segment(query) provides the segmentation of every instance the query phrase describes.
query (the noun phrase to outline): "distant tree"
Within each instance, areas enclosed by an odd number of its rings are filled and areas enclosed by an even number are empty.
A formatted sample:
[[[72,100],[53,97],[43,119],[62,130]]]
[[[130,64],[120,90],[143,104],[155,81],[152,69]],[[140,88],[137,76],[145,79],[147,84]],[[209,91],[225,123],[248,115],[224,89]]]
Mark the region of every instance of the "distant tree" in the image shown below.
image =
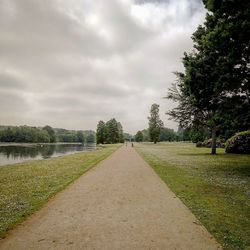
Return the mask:
[[[123,128],[120,122],[117,122],[115,118],[111,119],[105,123],[104,121],[99,121],[97,125],[96,138],[97,144],[102,143],[102,144],[107,143],[123,143],[125,137],[123,132]],[[127,133],[126,136],[128,135]]]
[[[106,141],[107,132],[106,130],[106,126],[105,122],[101,120],[101,121],[98,122],[96,134],[96,138],[97,144],[101,144],[99,143],[104,144]]]
[[[56,141],[60,142],[75,143],[79,142],[82,143],[84,142],[85,138],[87,135],[85,137],[85,132],[81,131],[70,130],[62,129],[55,129],[56,135]]]
[[[50,140],[51,143],[55,143],[56,141],[56,137],[55,132],[52,127],[51,127],[47,125],[44,127],[43,126],[43,130],[46,130],[48,132]]]
[[[120,122],[117,123],[118,128],[119,138],[119,142],[122,143],[124,142],[124,139],[123,128]]]
[[[165,127],[161,129],[160,134],[160,141],[175,141],[177,139],[177,135],[175,131],[173,129],[167,128],[165,128]]]
[[[77,142],[82,143],[84,143],[84,135],[82,131],[78,131],[76,132],[77,136]]]
[[[112,118],[114,119],[109,120],[106,124],[107,136],[107,143],[118,143],[120,138],[118,124],[116,120],[116,119]]]
[[[43,142],[45,143],[50,141],[49,135],[46,131],[39,128],[33,127],[23,126],[19,126],[21,127],[9,127],[3,128],[0,132],[0,141],[5,142],[17,142],[32,143]]]
[[[50,137],[47,131],[42,129],[38,129],[37,133],[36,134],[36,141],[33,141],[38,143],[40,142],[42,142],[46,143],[50,142]]]
[[[135,141],[138,142],[142,142],[143,140],[143,133],[140,131],[138,131],[135,136]]]
[[[160,133],[162,126],[163,128],[163,123],[159,116],[159,105],[157,104],[153,104],[151,107],[150,113],[150,117],[148,117],[149,123],[149,130],[150,140],[154,142],[156,144],[159,140]]]
[[[94,134],[93,133],[89,133],[87,136],[86,141],[88,143],[95,143],[96,139]]]

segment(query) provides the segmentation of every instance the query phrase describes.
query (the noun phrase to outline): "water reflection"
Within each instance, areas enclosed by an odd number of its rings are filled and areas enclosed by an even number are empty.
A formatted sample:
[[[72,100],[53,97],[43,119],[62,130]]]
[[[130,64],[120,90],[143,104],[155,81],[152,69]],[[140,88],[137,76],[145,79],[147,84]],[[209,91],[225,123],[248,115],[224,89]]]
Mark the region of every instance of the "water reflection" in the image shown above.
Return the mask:
[[[3,165],[16,163],[34,159],[44,159],[52,157],[56,157],[58,156],[71,154],[77,152],[95,150],[96,148],[96,144],[88,144],[84,145],[82,144],[52,144],[48,145],[44,144],[0,144],[0,165]]]

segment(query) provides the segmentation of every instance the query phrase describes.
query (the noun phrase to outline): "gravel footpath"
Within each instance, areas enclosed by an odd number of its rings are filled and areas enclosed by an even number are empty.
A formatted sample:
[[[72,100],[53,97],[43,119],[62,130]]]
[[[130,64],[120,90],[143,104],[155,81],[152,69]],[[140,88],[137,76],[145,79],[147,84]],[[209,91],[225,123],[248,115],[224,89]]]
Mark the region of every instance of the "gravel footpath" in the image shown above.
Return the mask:
[[[162,181],[132,147],[128,145],[122,147],[105,160],[89,171],[53,198],[41,209],[9,233],[7,237],[0,241],[0,249],[22,250],[37,249],[69,249],[114,250],[123,249],[128,250],[155,249],[170,250],[174,249],[183,250],[221,249],[219,245],[188,209]]]

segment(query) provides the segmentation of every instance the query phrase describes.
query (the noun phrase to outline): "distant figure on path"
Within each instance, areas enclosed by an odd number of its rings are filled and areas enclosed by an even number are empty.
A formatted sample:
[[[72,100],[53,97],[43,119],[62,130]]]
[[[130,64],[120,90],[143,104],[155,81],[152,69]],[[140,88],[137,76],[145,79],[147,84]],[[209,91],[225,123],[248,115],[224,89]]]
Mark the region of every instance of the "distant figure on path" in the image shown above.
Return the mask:
[[[134,146],[132,141],[132,148]]]

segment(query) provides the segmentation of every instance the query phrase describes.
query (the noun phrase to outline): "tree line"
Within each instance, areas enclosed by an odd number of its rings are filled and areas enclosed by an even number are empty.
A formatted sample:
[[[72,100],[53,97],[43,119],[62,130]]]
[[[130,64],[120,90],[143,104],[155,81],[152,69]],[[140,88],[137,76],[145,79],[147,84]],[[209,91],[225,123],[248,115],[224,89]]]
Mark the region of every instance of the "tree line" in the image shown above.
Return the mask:
[[[164,127],[164,124],[159,115],[159,105],[154,103],[151,107],[150,111],[150,115],[148,118],[149,123],[149,127],[146,129],[137,132],[135,136],[135,141],[139,142],[146,141],[144,142],[150,141],[156,143],[159,141],[178,141],[179,137],[177,133],[172,129]]]
[[[167,141],[171,142],[173,141],[177,141],[181,140],[181,138],[178,134],[177,132],[176,132],[172,129],[166,127],[162,127],[160,130],[159,139],[158,141]],[[149,142],[154,141],[150,138],[149,129],[145,129],[137,132],[134,137],[136,142]]]
[[[42,128],[26,126],[0,126],[0,142],[5,142],[28,143],[47,143],[64,142],[85,143],[83,142],[94,143],[95,141],[95,133],[92,131],[78,131],[62,129],[55,129],[47,125]]]
[[[119,122],[115,120],[117,119],[113,118],[111,119],[105,123],[104,121],[100,120],[97,125],[96,138],[97,145],[98,144],[106,144],[119,143],[123,143],[124,141],[123,127],[122,126],[120,122]]]
[[[184,72],[176,72],[176,81],[169,90],[167,98],[177,102],[178,106],[167,112],[175,121],[179,122],[181,128],[191,131],[200,131],[201,136],[208,133],[212,140],[211,153],[216,155],[216,138],[223,135],[226,139],[239,131],[248,130],[250,126],[250,104],[249,100],[250,92],[250,39],[250,5],[248,0],[235,1],[237,0],[227,1],[203,0],[204,5],[208,11],[206,17],[204,25],[200,25],[194,33],[192,37],[193,43],[193,50],[190,54],[185,52],[182,60],[184,68]]]

